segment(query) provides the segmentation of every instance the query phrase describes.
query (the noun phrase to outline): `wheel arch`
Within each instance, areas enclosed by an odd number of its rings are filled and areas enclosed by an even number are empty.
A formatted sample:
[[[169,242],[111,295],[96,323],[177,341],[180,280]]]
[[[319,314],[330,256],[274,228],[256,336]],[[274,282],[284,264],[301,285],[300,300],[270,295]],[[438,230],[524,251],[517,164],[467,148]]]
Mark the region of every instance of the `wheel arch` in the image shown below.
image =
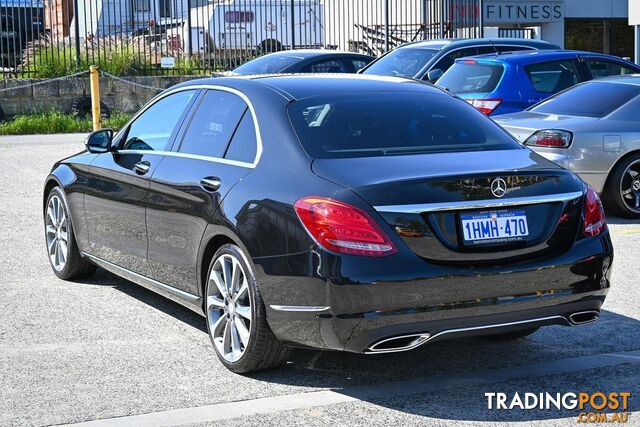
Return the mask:
[[[75,173],[68,165],[62,164],[57,164],[45,180],[43,195],[43,207],[45,206],[48,195],[52,188],[56,186],[60,186],[66,193],[66,187],[70,185],[76,181],[77,177]]]
[[[233,244],[239,247],[245,254],[251,263],[249,254],[245,246],[233,232],[225,227],[210,225],[202,239],[199,252],[197,271],[198,282],[200,286],[201,295],[203,296],[203,305],[205,292],[207,274],[209,265],[214,255],[219,248],[225,244]]]
[[[618,158],[608,170],[603,189],[607,188],[610,183],[613,174],[620,164],[628,158],[634,155],[640,155],[640,147],[626,153]]]

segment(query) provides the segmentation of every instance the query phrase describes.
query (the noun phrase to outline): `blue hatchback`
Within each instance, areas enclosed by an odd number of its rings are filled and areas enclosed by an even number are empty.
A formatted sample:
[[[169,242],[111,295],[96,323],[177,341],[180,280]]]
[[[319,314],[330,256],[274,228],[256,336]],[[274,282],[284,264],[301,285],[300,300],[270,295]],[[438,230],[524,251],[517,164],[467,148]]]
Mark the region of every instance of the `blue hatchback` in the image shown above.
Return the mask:
[[[562,50],[549,50],[545,51],[520,51],[477,56],[458,59],[450,69],[435,83],[466,100],[487,115],[497,115],[518,112],[558,92],[583,81],[617,75],[640,73],[640,67],[630,62],[614,56],[587,52]]]

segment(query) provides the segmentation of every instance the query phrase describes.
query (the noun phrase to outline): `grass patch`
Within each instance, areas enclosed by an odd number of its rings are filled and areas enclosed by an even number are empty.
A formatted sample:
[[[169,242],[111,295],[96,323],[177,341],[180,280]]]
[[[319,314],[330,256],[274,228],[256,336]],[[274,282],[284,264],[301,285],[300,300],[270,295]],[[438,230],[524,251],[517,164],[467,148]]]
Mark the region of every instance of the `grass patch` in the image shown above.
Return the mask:
[[[29,115],[18,115],[6,122],[0,123],[0,135],[16,135],[39,134],[68,133],[79,133],[92,131],[92,123],[91,118],[79,118],[69,114],[65,114],[58,112],[53,111],[49,112]],[[115,131],[121,129],[129,120],[131,116],[123,113],[115,112],[107,119],[103,119],[102,128],[113,128]]]

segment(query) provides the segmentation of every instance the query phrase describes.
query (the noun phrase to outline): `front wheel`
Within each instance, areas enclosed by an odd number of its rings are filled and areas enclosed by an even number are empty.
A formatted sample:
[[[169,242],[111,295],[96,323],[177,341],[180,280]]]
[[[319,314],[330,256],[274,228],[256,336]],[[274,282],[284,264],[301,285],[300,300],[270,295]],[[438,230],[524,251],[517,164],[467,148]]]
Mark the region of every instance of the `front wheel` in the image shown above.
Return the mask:
[[[627,218],[640,219],[640,153],[629,156],[618,164],[613,171],[608,180],[603,193],[603,197],[607,208],[617,215]]]
[[[47,253],[53,272],[60,278],[64,280],[70,280],[89,276],[95,272],[96,267],[83,258],[79,251],[75,237],[68,206],[65,195],[61,188],[56,186],[49,192],[44,212],[45,234]]]
[[[206,284],[205,305],[208,331],[214,348],[219,360],[230,370],[236,373],[245,373],[272,368],[281,364],[287,356],[287,347],[279,342],[267,324],[265,307],[247,259],[239,247],[231,244],[225,244],[217,251],[211,262]]]

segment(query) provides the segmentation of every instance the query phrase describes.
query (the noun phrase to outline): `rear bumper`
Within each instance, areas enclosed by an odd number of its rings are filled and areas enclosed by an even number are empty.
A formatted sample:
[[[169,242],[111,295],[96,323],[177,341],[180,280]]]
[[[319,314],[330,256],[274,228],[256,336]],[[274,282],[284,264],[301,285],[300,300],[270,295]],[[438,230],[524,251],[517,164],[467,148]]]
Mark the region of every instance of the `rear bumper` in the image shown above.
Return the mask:
[[[430,264],[414,255],[400,254],[380,259],[357,257],[340,257],[320,251],[283,257],[254,260],[261,292],[266,305],[269,325],[279,339],[291,345],[358,352],[372,352],[381,341],[395,337],[417,334],[421,344],[448,338],[500,333],[549,325],[575,325],[569,318],[573,313],[588,312],[598,313],[607,293],[613,252],[609,236],[607,231],[598,237],[577,242],[570,251],[554,258],[505,267],[480,268],[450,267]],[[408,338],[400,344],[412,344]]]

